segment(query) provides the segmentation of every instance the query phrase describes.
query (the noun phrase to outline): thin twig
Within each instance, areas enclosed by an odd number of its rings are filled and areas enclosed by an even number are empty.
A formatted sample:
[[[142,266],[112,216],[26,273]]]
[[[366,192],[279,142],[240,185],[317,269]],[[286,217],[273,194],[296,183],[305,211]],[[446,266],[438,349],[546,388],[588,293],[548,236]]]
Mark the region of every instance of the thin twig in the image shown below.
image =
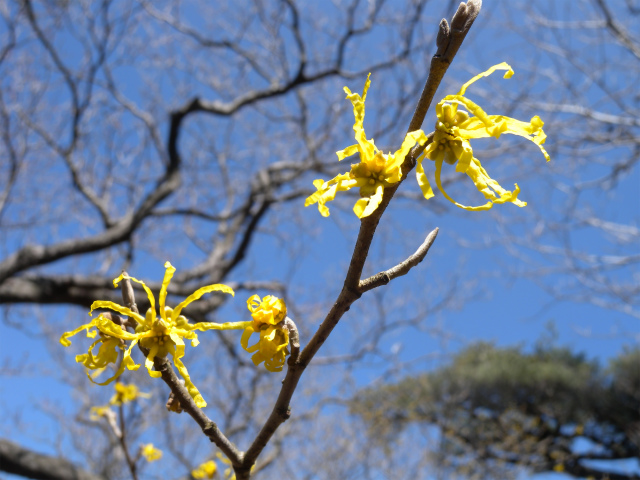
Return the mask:
[[[126,429],[123,404],[121,402],[118,408],[119,423],[120,429],[119,442],[124,453],[126,461],[130,471],[133,480],[138,480],[137,472],[136,463],[132,458],[128,449],[127,441],[126,436]]]
[[[414,267],[418,265],[426,256],[430,248],[436,239],[439,229],[435,228],[432,232],[429,233],[425,240],[415,253],[399,264],[385,271],[372,276],[360,282],[359,286],[359,290],[363,293],[370,290],[389,283],[393,279],[406,274]]]

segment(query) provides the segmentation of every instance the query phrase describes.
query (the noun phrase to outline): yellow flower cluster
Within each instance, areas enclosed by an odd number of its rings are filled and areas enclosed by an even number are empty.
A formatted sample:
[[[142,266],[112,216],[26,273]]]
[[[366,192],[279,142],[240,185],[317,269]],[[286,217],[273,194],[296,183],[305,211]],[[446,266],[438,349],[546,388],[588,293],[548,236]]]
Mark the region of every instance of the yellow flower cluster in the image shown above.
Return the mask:
[[[110,406],[112,405],[119,406],[136,400],[139,398],[150,398],[150,394],[141,392],[135,384],[126,385],[120,382],[116,382],[114,387],[115,389],[115,393],[112,397],[107,405],[90,407],[90,419],[96,421],[103,417],[108,416],[111,411]]]
[[[343,88],[353,106],[355,121],[353,128],[355,133],[356,144],[337,152],[339,161],[358,152],[361,162],[351,165],[351,170],[345,174],[341,174],[326,182],[320,178],[312,182],[317,191],[308,197],[305,202],[305,207],[317,203],[322,216],[329,217],[329,208],[324,204],[334,199],[337,192],[359,187],[360,198],[354,206],[353,211],[360,218],[368,217],[376,209],[382,200],[384,189],[400,181],[402,175],[401,166],[406,156],[417,142],[425,143],[427,138],[422,130],[411,132],[406,135],[400,149],[393,153],[385,154],[377,149],[372,138],[367,140],[363,124],[365,112],[365,100],[370,84],[369,74],[364,87],[363,94],[352,93],[348,87]]]
[[[287,312],[285,302],[281,299],[270,295],[266,296],[261,300],[258,295],[254,295],[247,300],[248,308],[252,313],[253,322],[245,328],[241,338],[241,344],[248,353],[254,353],[252,360],[256,366],[264,361],[265,368],[272,372],[282,371],[286,356],[288,355],[289,333],[284,324]],[[250,336],[257,332],[260,336],[258,342],[249,348],[248,344]]]
[[[156,448],[155,448],[153,444],[146,444],[141,446],[141,454],[148,462],[152,462],[161,459],[162,455],[162,451]]]
[[[60,343],[66,347],[72,343],[67,339],[85,329],[89,338],[95,338],[98,331],[101,338],[92,343],[87,354],[77,356],[76,361],[83,364],[89,369],[105,368],[109,363],[116,363],[119,351],[124,351],[124,357],[115,374],[103,382],[93,382],[102,385],[108,384],[122,374],[124,369],[137,370],[140,365],[136,364],[131,357],[132,348],[138,343],[148,351],[145,364],[150,376],[156,378],[161,376],[160,372],[152,370],[154,357],[172,356],[174,363],[185,381],[185,386],[197,405],[202,408],[206,403],[193,383],[185,366],[181,360],[185,352],[184,338],[190,340],[193,347],[197,346],[199,342],[196,330],[224,330],[244,328],[245,322],[219,324],[206,322],[191,324],[181,313],[184,308],[207,293],[217,291],[234,295],[233,289],[225,285],[217,284],[201,287],[173,309],[165,305],[167,289],[175,271],[171,263],[165,262],[166,269],[159,296],[159,317],[156,311],[154,296],[145,283],[132,277],[126,278],[141,285],[147,294],[150,306],[144,317],[128,308],[109,301],[97,301],[92,304],[89,314],[99,308],[106,308],[127,316],[137,323],[135,333],[131,333],[105,316],[100,315],[89,323],[62,335]],[[114,288],[123,279],[124,274],[113,280]],[[101,344],[96,356],[92,351],[97,344]],[[129,347],[125,349],[123,341],[131,341]]]
[[[210,460],[201,464],[195,469],[191,471],[191,475],[196,479],[212,479],[215,477],[218,470],[217,465],[213,460]],[[226,465],[228,466],[223,473],[224,480],[236,480],[236,476],[233,471],[231,461],[225,456],[219,452],[215,456]],[[251,468],[251,472],[254,472],[255,465]]]
[[[100,315],[89,323],[62,335],[60,343],[65,346],[71,345],[69,338],[84,330],[89,338],[100,337],[90,345],[87,354],[76,355],[76,362],[81,363],[89,370],[95,370],[99,373],[110,364],[116,364],[122,351],[123,358],[114,375],[99,384],[87,373],[90,380],[101,385],[109,384],[121,375],[125,368],[136,371],[139,367],[131,357],[133,347],[138,344],[144,349],[146,356],[145,365],[151,377],[160,377],[161,373],[153,369],[155,357],[171,356],[176,367],[184,379],[186,387],[198,407],[205,407],[206,403],[192,381],[182,359],[185,352],[185,339],[190,340],[193,347],[199,344],[196,331],[217,330],[244,330],[241,339],[242,347],[253,355],[252,360],[257,365],[264,361],[268,371],[281,371],[288,351],[289,334],[284,325],[286,306],[284,300],[271,296],[266,296],[262,302],[256,294],[247,301],[254,321],[222,323],[203,322],[191,324],[181,313],[184,308],[207,293],[216,291],[234,295],[233,289],[225,285],[217,284],[201,287],[174,308],[165,305],[167,290],[176,269],[166,261],[165,272],[159,295],[159,317],[156,311],[155,297],[145,283],[132,277],[121,275],[113,280],[114,288],[125,278],[141,285],[147,294],[150,306],[144,317],[128,308],[109,301],[97,301],[92,304],[89,316],[96,309],[103,308],[112,310],[133,319],[136,323],[135,333],[130,333],[124,326],[114,323],[111,316]],[[118,405],[144,395],[139,393],[135,385],[126,386],[117,382],[116,393],[110,404]],[[257,344],[248,347],[249,338],[253,332],[260,332],[260,339]],[[96,416],[101,416],[100,407],[94,407]],[[93,352],[98,345],[98,353]]]
[[[151,394],[140,392],[135,384],[126,385],[120,382],[116,382],[114,387],[116,392],[109,402],[112,405],[121,405],[135,400],[139,398],[150,398]]]
[[[435,178],[437,186],[446,198],[460,208],[473,211],[490,209],[494,204],[509,202],[521,207],[527,204],[517,198],[520,190],[517,183],[513,192],[504,189],[489,176],[478,159],[474,157],[469,139],[492,137],[499,138],[504,132],[526,138],[538,146],[546,159],[551,160],[542,146],[546,139],[542,120],[536,115],[528,123],[500,115],[488,115],[476,104],[464,96],[468,87],[480,78],[488,76],[496,70],[508,70],[503,78],[510,78],[513,74],[511,67],[503,62],[476,76],[462,86],[458,94],[446,96],[436,107],[437,122],[433,140],[427,146],[423,155],[417,161],[416,173],[418,183],[426,200],[433,197],[434,193],[424,171],[422,159],[427,158],[435,162]],[[353,127],[357,144],[337,152],[339,160],[359,152],[360,162],[351,166],[351,170],[328,181],[318,179],[312,182],[317,191],[305,199],[305,207],[317,203],[320,213],[326,217],[329,213],[326,203],[334,199],[337,192],[359,187],[361,197],[356,203],[353,209],[358,218],[366,217],[376,210],[382,200],[384,189],[400,181],[402,176],[401,167],[406,156],[416,144],[424,145],[429,140],[420,129],[406,135],[399,150],[394,153],[384,154],[377,149],[373,141],[366,138],[363,125],[366,95],[371,82],[368,76],[362,96],[344,87],[347,97],[353,105],[355,122]],[[443,163],[456,164],[456,171],[466,173],[472,180],[475,186],[488,200],[484,205],[471,207],[455,202],[442,187],[441,176]]]
[[[192,477],[196,479],[213,479],[217,471],[217,467],[216,463],[212,460],[204,462],[191,472]]]
[[[422,158],[418,160],[416,171],[417,179],[425,198],[429,198],[434,195],[423,168],[422,161],[425,157],[435,162],[435,177],[437,186],[446,198],[457,206],[470,211],[488,210],[495,204],[510,202],[521,207],[526,206],[526,202],[520,201],[517,197],[520,191],[517,183],[513,192],[504,189],[489,176],[478,159],[474,157],[469,140],[490,137],[498,138],[504,133],[518,135],[531,141],[539,147],[546,160],[550,158],[543,146],[547,136],[542,129],[543,123],[539,116],[534,116],[529,123],[500,115],[488,115],[476,104],[464,95],[468,87],[482,77],[487,77],[497,70],[507,70],[503,78],[510,78],[514,73],[510,66],[503,62],[477,75],[463,85],[457,94],[447,96],[436,105],[437,124],[434,139],[427,147]],[[462,205],[451,198],[445,191],[441,182],[441,174],[443,163],[456,164],[456,171],[466,173],[472,180],[475,186],[488,201],[484,205],[472,207]],[[466,108],[467,112],[458,108]]]

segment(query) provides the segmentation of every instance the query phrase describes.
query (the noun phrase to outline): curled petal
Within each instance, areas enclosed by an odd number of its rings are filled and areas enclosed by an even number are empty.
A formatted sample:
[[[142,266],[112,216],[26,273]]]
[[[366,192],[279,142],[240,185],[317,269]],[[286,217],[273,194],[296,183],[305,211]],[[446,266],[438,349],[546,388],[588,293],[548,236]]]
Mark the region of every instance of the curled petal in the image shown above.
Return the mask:
[[[75,357],[76,362],[81,363],[89,370],[102,370],[110,364],[115,364],[117,361],[119,353],[122,348],[122,344],[119,338],[108,337],[102,337],[91,344],[86,354],[78,355]],[[99,343],[100,345],[97,355],[93,355],[93,350]]]
[[[79,327],[74,330],[68,332],[64,332],[59,341],[63,346],[67,347],[71,345],[71,341],[68,339],[83,330],[87,330],[87,337],[91,338],[95,338],[96,331],[91,331],[90,329],[95,326],[95,319],[91,322],[83,325]]]
[[[149,375],[153,378],[157,378],[161,377],[161,373],[153,369],[154,365],[154,359],[157,355],[159,350],[159,345],[155,344],[150,348],[145,360],[145,367],[147,368]]]
[[[529,123],[508,117],[503,117],[507,127],[507,133],[509,133],[520,136],[531,141],[539,147],[547,162],[550,161],[550,157],[542,145],[545,143],[547,137],[541,126],[545,125],[538,116],[534,116]]]
[[[422,145],[428,141],[428,138],[421,129],[408,133],[405,137],[401,146],[395,153],[388,155],[385,167],[385,171],[393,171],[394,175],[393,179],[386,179],[390,183],[394,183],[399,181],[401,177],[401,172],[400,168],[407,154],[409,153],[416,143],[418,143]]]
[[[253,294],[247,301],[247,306],[248,308],[252,313],[256,311],[259,307],[261,302],[261,298],[258,294]]]
[[[355,214],[360,218],[364,218],[368,216],[375,211],[382,201],[384,189],[384,185],[379,184],[376,186],[376,190],[374,194],[368,198],[364,198],[357,201],[353,209]],[[366,203],[363,203],[362,200],[366,200]]]
[[[262,299],[258,296],[254,294],[247,302],[248,308],[251,312],[254,330],[258,331],[263,324],[272,325],[276,325],[285,319],[287,312],[286,303],[281,299],[271,295],[267,295]]]
[[[337,152],[336,153],[338,157],[339,162],[340,161],[358,152],[359,150],[359,145],[353,145]]]
[[[455,201],[447,194],[442,185],[441,180],[442,161],[436,161],[436,174],[435,172],[436,184],[446,198],[460,208],[470,211],[479,211],[491,209],[494,203],[503,203],[510,202],[520,207],[526,206],[526,202],[523,202],[517,198],[520,191],[517,183],[513,193],[504,189],[494,180],[488,175],[478,160],[474,158],[466,172],[471,179],[476,187],[489,201],[483,205],[472,207],[463,205]],[[498,195],[496,197],[495,191]]]
[[[160,315],[163,320],[167,321],[165,309],[165,305],[167,293],[167,289],[170,282],[176,270],[168,261],[164,265],[166,269],[161,288],[159,295],[159,305]]]
[[[443,102],[459,103],[464,105],[471,114],[472,114],[480,121],[484,124],[488,136],[499,138],[501,134],[507,131],[507,123],[501,118],[496,118],[500,116],[490,116],[478,105],[469,99],[461,95],[450,95],[445,97],[442,101]]]
[[[247,352],[251,353],[256,351],[259,347],[259,342],[249,348],[248,341],[251,336],[255,331],[252,326],[248,326],[243,332],[241,339],[241,345]]]
[[[156,314],[155,307],[155,299],[153,293],[145,283],[133,277],[127,275],[126,278],[132,281],[141,285],[145,291],[147,295],[148,299],[150,303],[150,309],[154,318],[155,318]],[[114,287],[117,287],[120,281],[122,281],[125,277],[124,272],[122,274],[113,280]]]
[[[221,284],[214,284],[200,288],[175,307],[171,315],[171,320],[175,322],[175,321],[180,314],[183,308],[184,308],[194,301],[202,297],[206,293],[217,291],[230,294],[233,296],[235,295],[234,291],[229,287],[225,285]]]
[[[287,329],[271,325],[272,326],[264,326],[260,331],[260,338],[256,344],[250,347],[248,345],[249,338],[255,330],[250,327],[244,330],[241,340],[241,344],[246,351],[254,354],[251,359],[256,366],[263,362],[267,370],[273,372],[282,371],[286,356],[288,353],[289,335]]]
[[[109,319],[102,316],[97,317],[95,321],[95,326],[103,333],[113,337],[118,338],[125,340],[132,340],[138,338],[138,334],[132,334],[124,330],[123,330],[121,326],[114,323]]]
[[[102,382],[95,382],[87,372],[87,376],[92,383],[102,386],[110,384],[124,372],[125,367],[130,370],[136,370],[140,367],[131,359],[131,351],[133,347],[137,344],[137,340],[134,340],[126,351],[125,351],[123,359],[119,367],[113,376]]]
[[[516,183],[514,192],[506,190],[488,175],[486,171],[478,160],[474,158],[466,172],[468,176],[472,179],[476,188],[494,203],[501,203],[510,202],[520,207],[526,206],[526,202],[522,202],[516,198],[520,190]],[[498,194],[497,199],[494,192]]]
[[[174,363],[179,372],[183,378],[185,382],[185,387],[196,404],[199,408],[203,408],[207,406],[206,402],[203,398],[200,393],[191,380],[191,379],[186,367],[178,356],[174,356]]]
[[[348,94],[346,98],[352,103],[353,107],[355,122],[353,128],[355,132],[355,137],[358,144],[361,155],[367,158],[371,158],[375,155],[376,147],[372,140],[370,141],[367,139],[365,134],[363,124],[365,112],[365,103],[366,97],[370,84],[370,73],[366,80],[362,96],[356,93],[352,93],[349,88],[344,87],[344,92]]]
[[[335,178],[327,182],[322,182],[318,180],[314,181],[314,186],[319,190],[305,199],[305,207],[318,202],[318,208],[322,216],[329,217],[329,210],[324,204],[335,199],[335,196],[338,191],[345,191],[357,186],[361,186],[367,182],[363,180],[351,179],[349,173],[337,175]]]
[[[192,381],[186,367],[181,360],[185,352],[185,346],[181,337],[175,333],[171,333],[171,339],[176,343],[175,351],[172,355],[176,367],[185,381],[185,387],[196,404],[200,408],[204,408],[207,404],[201,395],[199,391]]]
[[[460,208],[470,211],[476,211],[489,210],[494,204],[490,201],[485,204],[481,206],[473,207],[466,206],[459,203],[452,199],[447,193],[444,189],[441,182],[442,160],[436,160],[435,163],[436,168],[435,173],[435,177],[436,183],[439,189],[445,197],[448,200]]]
[[[419,159],[416,166],[416,175],[418,183],[425,199],[428,199],[434,196],[434,193],[425,173],[422,163],[422,159]]]
[[[502,78],[508,79],[512,77],[514,73],[513,69],[505,62],[500,63],[491,67],[487,70],[475,76],[463,85],[457,95],[464,95],[467,88],[481,78],[489,76],[497,70],[506,70],[506,72]]]
[[[456,171],[461,172],[466,172],[473,159],[473,151],[471,146],[468,140],[462,139],[458,145],[456,141],[456,145],[452,147],[453,153],[457,157],[458,161],[456,165]]]
[[[134,320],[140,324],[145,324],[145,318],[139,314],[134,312],[128,308],[115,303],[110,301],[95,301],[91,306],[89,313],[90,317],[93,310],[100,308],[112,310],[134,319]]]

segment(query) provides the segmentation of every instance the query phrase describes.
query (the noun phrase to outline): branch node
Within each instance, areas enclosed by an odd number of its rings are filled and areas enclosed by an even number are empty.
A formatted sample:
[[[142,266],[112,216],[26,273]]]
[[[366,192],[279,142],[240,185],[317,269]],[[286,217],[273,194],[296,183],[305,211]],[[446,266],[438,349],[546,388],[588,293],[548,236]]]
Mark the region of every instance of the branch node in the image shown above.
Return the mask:
[[[208,437],[209,437],[211,442],[213,442],[215,437],[219,435],[221,433],[220,432],[216,424],[212,421],[208,421],[202,428],[203,433]]]
[[[280,407],[277,409],[278,415],[282,418],[283,422],[289,419],[291,415],[291,408],[292,407],[289,406],[285,407]]]

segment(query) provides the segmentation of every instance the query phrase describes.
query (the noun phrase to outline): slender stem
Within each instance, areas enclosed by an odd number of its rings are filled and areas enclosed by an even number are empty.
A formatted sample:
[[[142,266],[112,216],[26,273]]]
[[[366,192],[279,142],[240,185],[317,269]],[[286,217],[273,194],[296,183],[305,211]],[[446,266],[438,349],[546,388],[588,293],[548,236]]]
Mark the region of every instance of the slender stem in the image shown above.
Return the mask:
[[[296,361],[288,363],[288,369],[280,392],[271,413],[245,455],[242,468],[234,467],[238,480],[246,480],[250,478],[250,468],[279,426],[291,416],[290,400],[304,371],[344,314],[369,286],[369,282],[361,285],[362,271],[378,224],[381,217],[400,184],[415,165],[419,153],[425,146],[412,149],[402,164],[402,179],[392,187],[385,189],[382,202],[372,214],[362,220],[352,256],[342,290],[325,319]],[[408,132],[420,129],[438,87],[448,68],[480,10],[482,0],[469,0],[460,4],[452,20],[451,29],[445,19],[440,23],[437,41],[437,51],[432,60],[429,74],[422,94],[408,128]],[[422,260],[433,242],[437,233],[437,228],[427,238],[414,257],[407,260],[408,264],[396,266],[393,275],[405,274],[412,265]]]
[[[201,428],[206,436],[231,460],[233,464],[240,464],[243,459],[243,455],[231,441],[222,433],[214,422],[197,406],[182,382],[178,378],[173,369],[169,361],[165,358],[154,357],[154,363],[155,369],[161,373],[162,378],[169,387],[174,395],[179,401],[181,406],[196,422]],[[124,276],[121,285],[121,289],[123,300],[126,306],[135,313],[139,313],[135,300],[135,296],[132,284],[126,273],[127,272],[123,272]],[[145,348],[139,345],[140,349],[146,357],[149,353]]]
[[[121,447],[124,453],[126,461],[128,465],[133,480],[138,480],[136,462],[131,456],[128,449],[126,435],[126,424],[124,416],[124,408],[122,402],[118,407],[119,423],[120,431],[120,435],[119,439]]]

